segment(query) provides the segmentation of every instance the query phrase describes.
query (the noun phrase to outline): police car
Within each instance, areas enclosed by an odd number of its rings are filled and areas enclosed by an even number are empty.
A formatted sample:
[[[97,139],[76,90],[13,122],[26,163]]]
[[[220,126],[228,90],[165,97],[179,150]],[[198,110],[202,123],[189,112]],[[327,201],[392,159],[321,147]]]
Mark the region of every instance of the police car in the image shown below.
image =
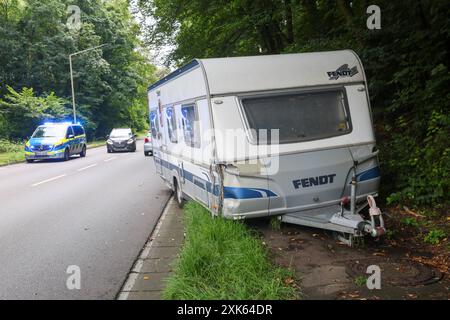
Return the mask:
[[[25,146],[25,157],[27,162],[33,162],[34,160],[55,159],[60,159],[67,161],[73,155],[79,154],[81,158],[86,156],[86,149],[87,142],[84,128],[80,124],[64,123],[46,123],[46,124],[38,126],[31,137],[27,142]]]

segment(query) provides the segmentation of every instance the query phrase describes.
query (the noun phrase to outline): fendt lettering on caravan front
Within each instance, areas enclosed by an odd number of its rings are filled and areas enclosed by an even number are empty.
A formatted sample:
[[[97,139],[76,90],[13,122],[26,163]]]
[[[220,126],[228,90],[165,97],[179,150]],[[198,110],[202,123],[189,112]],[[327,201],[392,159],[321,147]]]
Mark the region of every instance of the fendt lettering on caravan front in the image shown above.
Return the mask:
[[[343,51],[195,60],[150,86],[148,92],[151,128],[156,170],[169,187],[173,189],[180,205],[185,198],[198,201],[214,214],[234,219],[269,216],[277,216],[284,222],[331,230],[351,245],[354,238],[368,234],[377,239],[385,233],[384,221],[373,197],[377,195],[380,179],[378,160],[365,74],[360,60],[352,50]],[[365,217],[363,208],[370,207]]]

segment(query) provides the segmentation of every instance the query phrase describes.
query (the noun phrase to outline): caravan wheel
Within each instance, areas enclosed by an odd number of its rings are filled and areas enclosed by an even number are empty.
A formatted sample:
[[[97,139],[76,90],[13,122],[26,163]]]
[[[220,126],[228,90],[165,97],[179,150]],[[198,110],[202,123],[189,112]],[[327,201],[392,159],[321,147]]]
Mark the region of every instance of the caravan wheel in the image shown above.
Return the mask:
[[[176,178],[174,178],[174,190],[177,202],[179,207],[181,208],[184,206],[184,202],[185,202],[183,197],[183,193],[181,189],[178,184],[178,182]]]

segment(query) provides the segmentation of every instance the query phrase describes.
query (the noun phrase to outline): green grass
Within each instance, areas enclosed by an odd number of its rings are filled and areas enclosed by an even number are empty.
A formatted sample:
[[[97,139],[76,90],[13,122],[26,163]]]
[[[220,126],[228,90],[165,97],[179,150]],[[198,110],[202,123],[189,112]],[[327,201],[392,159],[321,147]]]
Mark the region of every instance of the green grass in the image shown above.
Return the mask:
[[[0,139],[0,165],[5,165],[20,162],[25,161],[24,150],[24,143],[20,142],[12,142],[4,139]]]
[[[88,142],[88,146],[87,144],[88,149],[94,148],[102,146],[106,146],[106,140],[96,140],[94,141]]]
[[[6,152],[0,153],[0,166],[2,165],[6,165],[16,163],[25,161],[25,158],[23,150],[22,152]]]
[[[367,278],[365,276],[359,275],[361,276],[357,276],[354,280],[355,285],[360,287],[365,285],[367,282]]]
[[[435,245],[439,244],[442,239],[446,238],[446,234],[445,231],[439,229],[435,229],[435,230],[428,231],[430,232],[424,237],[424,242],[427,243],[434,245]]]
[[[272,265],[267,256],[267,252],[262,243],[242,222],[229,220],[221,218],[212,218],[207,210],[195,202],[189,202],[185,207],[185,227],[186,237],[184,245],[174,268],[174,275],[167,280],[167,285],[163,293],[163,299],[194,299],[198,300],[217,299],[294,299],[298,297],[296,288],[284,283],[291,283],[293,276],[292,271]]]

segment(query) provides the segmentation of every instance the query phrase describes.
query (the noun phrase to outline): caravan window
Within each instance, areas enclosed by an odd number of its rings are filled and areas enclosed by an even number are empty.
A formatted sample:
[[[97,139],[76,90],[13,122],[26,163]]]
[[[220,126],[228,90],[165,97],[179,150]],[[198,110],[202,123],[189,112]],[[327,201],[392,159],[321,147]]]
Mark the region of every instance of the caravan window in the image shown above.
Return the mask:
[[[199,126],[198,115],[196,109],[194,105],[190,105],[188,106],[182,106],[181,110],[182,112],[182,123],[184,135],[184,139],[187,145],[193,147],[200,148],[199,130]]]
[[[168,132],[169,138],[172,143],[177,143],[177,128],[175,111],[173,107],[167,107],[166,110],[166,115]]]
[[[150,121],[151,131],[152,137],[156,139],[158,138],[159,128],[159,122],[157,112],[156,110],[150,112]]]
[[[251,133],[253,141],[263,144],[271,143],[270,129],[279,129],[279,143],[292,143],[327,138],[346,134],[351,131],[351,125],[345,97],[343,90],[335,90],[294,94],[270,96],[253,98],[246,98],[242,100],[244,110]],[[267,129],[267,135],[258,130],[262,130]]]

